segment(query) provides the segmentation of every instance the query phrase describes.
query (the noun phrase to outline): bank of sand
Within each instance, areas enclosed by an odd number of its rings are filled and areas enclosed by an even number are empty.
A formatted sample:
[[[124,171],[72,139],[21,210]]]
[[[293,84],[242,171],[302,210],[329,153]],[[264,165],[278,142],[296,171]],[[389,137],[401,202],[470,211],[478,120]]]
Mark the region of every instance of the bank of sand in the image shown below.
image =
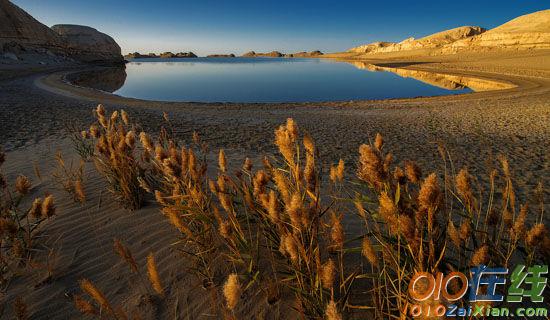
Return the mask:
[[[29,271],[29,276],[16,278],[9,284],[8,296],[3,299],[8,305],[6,313],[10,314],[9,302],[17,296],[23,297],[28,306],[32,319],[58,319],[81,318],[72,305],[71,295],[79,291],[77,281],[87,277],[105,291],[112,303],[140,309],[145,318],[174,318],[175,312],[182,318],[196,319],[217,318],[211,307],[210,294],[184,273],[182,256],[170,247],[176,234],[153,204],[133,213],[119,209],[106,192],[104,184],[94,171],[92,165],[87,165],[85,187],[88,200],[84,206],[76,205],[53,185],[51,175],[54,164],[53,154],[60,149],[68,159],[76,159],[64,130],[64,124],[89,125],[93,120],[91,110],[99,103],[104,103],[108,110],[124,108],[132,117],[151,132],[157,131],[164,111],[168,113],[178,135],[188,141],[192,132],[197,130],[213,151],[221,147],[228,150],[230,161],[235,165],[247,155],[256,156],[274,151],[272,142],[274,129],[288,117],[294,118],[315,140],[325,164],[344,157],[348,167],[347,174],[352,176],[358,145],[371,141],[377,131],[387,140],[385,148],[394,152],[396,160],[414,159],[428,171],[442,166],[436,146],[441,142],[448,148],[456,167],[468,166],[474,174],[485,175],[498,154],[506,154],[516,178],[516,186],[530,190],[540,181],[550,186],[550,51],[528,51],[524,52],[499,52],[442,57],[382,58],[371,57],[367,62],[381,66],[473,76],[513,83],[518,87],[501,91],[491,91],[455,96],[375,101],[290,104],[216,104],[152,102],[121,98],[82,88],[76,88],[60,82],[62,71],[42,72],[0,82],[0,140],[8,151],[7,162],[3,168],[12,182],[18,172],[33,178],[32,195],[39,196],[48,191],[56,195],[58,215],[41,228],[41,242],[37,259],[44,259],[49,249],[54,249],[53,278],[44,282],[44,270]],[[143,268],[146,254],[154,250],[162,278],[170,298],[157,304],[148,303],[141,282],[129,275],[127,268],[112,251],[112,240],[116,236],[128,244]],[[257,315],[263,312],[278,314],[276,306],[266,309],[266,304],[255,303],[254,297],[245,297],[244,314]],[[34,176],[34,163],[40,168],[41,179]],[[546,191],[546,212],[550,200]],[[527,193],[522,192],[519,200],[524,200]]]

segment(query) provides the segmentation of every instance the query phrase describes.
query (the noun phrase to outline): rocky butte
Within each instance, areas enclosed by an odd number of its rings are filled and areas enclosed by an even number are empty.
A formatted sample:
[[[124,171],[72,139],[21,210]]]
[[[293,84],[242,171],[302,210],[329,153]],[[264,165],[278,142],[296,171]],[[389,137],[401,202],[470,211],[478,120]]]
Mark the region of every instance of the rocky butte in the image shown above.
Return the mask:
[[[119,45],[109,36],[91,27],[76,25],[59,25],[49,28],[35,19],[23,10],[8,0],[0,0],[0,58],[15,63],[38,63],[42,64],[76,62],[110,64],[120,64],[124,62]]]

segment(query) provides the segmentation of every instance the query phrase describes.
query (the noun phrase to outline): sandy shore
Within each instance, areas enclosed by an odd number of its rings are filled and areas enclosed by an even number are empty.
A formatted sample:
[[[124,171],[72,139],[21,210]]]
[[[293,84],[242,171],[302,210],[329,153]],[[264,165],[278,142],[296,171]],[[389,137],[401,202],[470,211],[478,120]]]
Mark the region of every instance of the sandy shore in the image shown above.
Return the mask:
[[[550,186],[550,52],[546,51],[490,53],[464,56],[376,59],[366,62],[384,66],[493,79],[516,84],[515,88],[499,91],[489,91],[456,96],[375,101],[289,104],[214,104],[153,102],[122,98],[83,88],[72,87],[59,81],[67,70],[45,70],[31,74],[18,74],[16,78],[0,81],[0,141],[9,152],[5,169],[12,180],[18,172],[33,177],[32,195],[40,195],[47,191],[53,192],[58,200],[58,215],[41,230],[44,241],[39,254],[44,256],[49,248],[55,248],[57,256],[52,280],[43,284],[44,271],[31,270],[30,277],[16,279],[10,286],[8,301],[19,295],[24,296],[33,319],[57,319],[80,318],[69,297],[78,290],[77,280],[88,277],[106,292],[112,303],[140,308],[147,319],[174,317],[175,309],[192,319],[217,317],[210,312],[210,299],[198,299],[211,294],[180,273],[181,257],[169,248],[176,235],[153,204],[132,214],[118,208],[103,191],[104,185],[91,166],[87,165],[85,187],[89,200],[82,208],[55,188],[50,177],[54,163],[53,156],[56,150],[62,150],[68,158],[75,157],[63,127],[70,122],[83,128],[93,121],[91,109],[103,102],[108,110],[123,108],[143,126],[153,132],[157,130],[164,111],[168,112],[178,136],[189,141],[192,131],[198,131],[213,151],[222,147],[228,150],[230,160],[237,164],[247,155],[255,156],[273,152],[273,130],[291,116],[303,129],[310,132],[326,162],[333,162],[341,157],[345,159],[351,175],[359,144],[371,141],[377,131],[387,140],[385,148],[393,151],[397,162],[413,158],[428,170],[442,165],[436,146],[440,142],[447,147],[457,167],[468,166],[473,173],[485,176],[498,154],[507,154],[512,169],[518,178],[515,184],[530,190],[541,180],[545,186]],[[141,264],[150,250],[156,252],[162,277],[170,286],[170,296],[178,298],[159,304],[147,302],[147,297],[138,281],[128,275],[127,268],[112,251],[112,238],[116,236],[128,243]],[[261,311],[253,307],[253,299],[245,299],[250,315]],[[37,162],[43,179],[35,178],[33,166]],[[546,194],[546,209],[550,203],[548,188]],[[520,193],[520,200],[527,198],[528,193]]]
[[[471,76],[509,82],[518,86],[511,89],[444,97],[350,102],[285,104],[215,104],[154,102],[123,98],[84,88],[73,87],[60,81],[65,72],[41,73],[1,82],[0,100],[1,120],[0,138],[6,149],[10,150],[32,144],[49,136],[65,136],[64,127],[69,122],[85,127],[92,121],[91,108],[102,102],[110,110],[123,108],[153,133],[157,131],[163,110],[169,113],[178,135],[186,140],[194,130],[199,132],[214,150],[221,147],[251,155],[273,151],[272,136],[274,129],[288,117],[292,117],[314,137],[325,160],[334,162],[341,156],[351,165],[361,143],[368,142],[378,131],[386,138],[389,149],[393,150],[398,160],[415,159],[422,163],[438,164],[436,144],[442,142],[450,151],[458,167],[466,165],[478,173],[484,173],[486,159],[501,153],[509,156],[512,167],[519,172],[530,172],[524,178],[538,177],[548,181],[550,133],[550,98],[550,51],[533,52],[491,53],[473,55],[381,60],[366,61],[381,66],[398,66],[402,68]]]

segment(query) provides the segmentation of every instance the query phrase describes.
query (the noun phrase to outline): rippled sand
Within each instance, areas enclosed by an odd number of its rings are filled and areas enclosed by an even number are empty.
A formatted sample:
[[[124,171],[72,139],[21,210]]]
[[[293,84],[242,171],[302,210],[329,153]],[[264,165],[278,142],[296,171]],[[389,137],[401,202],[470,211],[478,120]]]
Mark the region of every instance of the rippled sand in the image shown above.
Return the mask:
[[[44,226],[45,244],[59,249],[60,260],[55,267],[55,281],[33,288],[41,279],[39,274],[24,281],[16,281],[8,299],[24,294],[34,317],[79,317],[68,297],[77,290],[77,280],[84,277],[94,278],[97,285],[113,295],[113,304],[141,305],[140,289],[124,276],[125,267],[111,252],[112,237],[116,235],[130,242],[136,258],[142,262],[149,250],[157,251],[161,276],[175,288],[182,288],[187,308],[193,315],[209,311],[208,300],[185,290],[203,290],[191,287],[190,279],[178,277],[181,258],[167,246],[174,238],[174,234],[154,205],[131,214],[116,208],[112,201],[107,201],[103,183],[89,166],[86,190],[90,202],[81,208],[73,204],[68,197],[52,188],[50,175],[55,151],[60,148],[69,158],[75,156],[64,130],[65,124],[73,122],[82,128],[93,121],[91,109],[101,102],[110,110],[123,108],[149,131],[158,131],[163,111],[167,111],[177,134],[188,142],[193,131],[198,131],[213,151],[221,147],[226,149],[230,161],[236,166],[247,154],[256,158],[263,154],[274,152],[272,138],[275,128],[289,117],[293,117],[303,129],[311,133],[326,164],[341,158],[346,160],[349,175],[353,174],[358,145],[370,141],[378,131],[386,138],[385,148],[394,152],[396,161],[415,158],[427,171],[442,166],[437,149],[438,142],[447,147],[456,167],[468,166],[473,173],[484,176],[494,163],[498,154],[506,154],[516,178],[516,185],[529,191],[541,180],[548,189],[550,183],[550,52],[489,53],[482,55],[363,61],[393,72],[444,85],[453,85],[471,77],[485,81],[513,84],[517,87],[499,91],[483,91],[459,96],[355,102],[289,104],[200,104],[151,102],[120,98],[83,88],[74,88],[60,81],[64,72],[51,74],[39,73],[0,83],[0,139],[9,152],[6,167],[11,179],[19,172],[34,177],[34,162],[40,167],[43,180],[34,178],[33,194],[38,195],[51,190],[57,196],[59,216]],[[165,317],[172,316],[171,310],[155,310],[150,306],[144,306],[146,315]],[[251,298],[248,304],[251,314],[258,313]],[[517,196],[521,202],[528,197],[528,191]],[[444,74],[435,80],[427,73]],[[547,212],[550,198],[546,190]]]

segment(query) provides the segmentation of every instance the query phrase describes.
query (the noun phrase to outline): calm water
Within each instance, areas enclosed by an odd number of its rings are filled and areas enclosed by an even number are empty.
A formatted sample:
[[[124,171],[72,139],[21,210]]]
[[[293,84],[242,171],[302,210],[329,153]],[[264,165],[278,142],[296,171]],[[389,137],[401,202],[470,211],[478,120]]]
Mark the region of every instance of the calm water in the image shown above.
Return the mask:
[[[469,92],[472,90],[459,86],[455,91],[427,84],[411,78],[403,78],[391,72],[377,72],[361,69],[349,63],[315,59],[251,58],[198,58],[194,59],[138,59],[126,64],[126,78],[122,86],[113,93],[123,96],[151,100],[174,101],[221,102],[294,102],[374,99],[445,95]]]

